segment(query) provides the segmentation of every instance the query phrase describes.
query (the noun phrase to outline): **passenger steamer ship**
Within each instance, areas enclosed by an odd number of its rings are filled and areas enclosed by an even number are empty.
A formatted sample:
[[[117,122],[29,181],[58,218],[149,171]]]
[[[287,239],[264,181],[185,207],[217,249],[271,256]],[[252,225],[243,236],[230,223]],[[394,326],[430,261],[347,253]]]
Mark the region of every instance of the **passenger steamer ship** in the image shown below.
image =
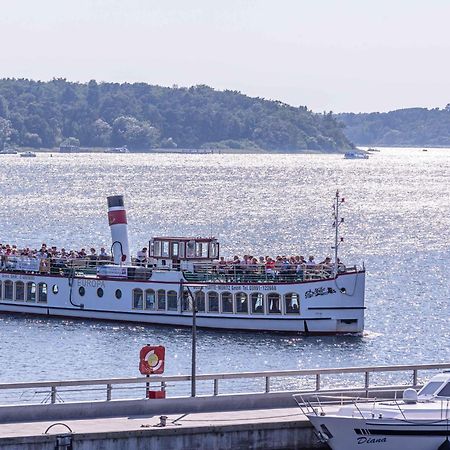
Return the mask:
[[[108,197],[108,215],[112,238],[113,261],[69,260],[3,256],[0,269],[0,311],[8,312],[183,326],[191,326],[195,312],[197,326],[216,329],[270,331],[322,334],[361,333],[364,328],[365,267],[338,268],[339,224],[344,220],[339,217],[339,207],[343,200],[336,192],[334,216],[335,223],[334,264],[328,271],[317,268],[305,268],[299,272],[287,273],[266,271],[264,266],[253,266],[250,271],[240,267],[224,267],[219,264],[219,243],[216,238],[178,237],[155,237],[149,241],[149,263],[141,264],[130,257],[126,213],[122,195]]]

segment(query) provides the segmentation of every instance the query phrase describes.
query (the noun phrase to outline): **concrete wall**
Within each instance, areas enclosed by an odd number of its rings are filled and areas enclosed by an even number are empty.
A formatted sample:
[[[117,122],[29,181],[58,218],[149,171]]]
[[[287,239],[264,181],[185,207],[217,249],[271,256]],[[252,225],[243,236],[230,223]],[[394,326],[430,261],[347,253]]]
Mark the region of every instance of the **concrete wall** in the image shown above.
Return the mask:
[[[73,450],[224,450],[228,449],[237,450],[302,450],[325,449],[325,446],[318,444],[311,427],[306,421],[302,420],[297,422],[246,424],[209,427],[178,429],[174,427],[110,433],[106,434],[78,434],[73,436]],[[2,450],[55,450],[56,436],[35,436],[37,437],[1,439],[0,444]]]

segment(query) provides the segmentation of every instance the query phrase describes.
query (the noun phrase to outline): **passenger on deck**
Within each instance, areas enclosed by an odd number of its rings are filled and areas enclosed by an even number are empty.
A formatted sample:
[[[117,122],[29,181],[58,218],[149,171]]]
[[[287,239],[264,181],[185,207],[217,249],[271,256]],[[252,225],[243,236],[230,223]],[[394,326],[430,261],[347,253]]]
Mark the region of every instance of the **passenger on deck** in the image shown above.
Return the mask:
[[[308,258],[308,261],[306,263],[306,267],[309,269],[315,269],[317,265],[315,261],[314,256],[310,255]]]
[[[145,247],[141,249],[143,250],[138,251],[136,255],[136,261],[138,266],[146,266],[148,262],[148,249]]]
[[[266,275],[267,275],[272,278],[276,277],[275,276],[275,262],[272,258],[268,257],[265,265],[265,269]]]

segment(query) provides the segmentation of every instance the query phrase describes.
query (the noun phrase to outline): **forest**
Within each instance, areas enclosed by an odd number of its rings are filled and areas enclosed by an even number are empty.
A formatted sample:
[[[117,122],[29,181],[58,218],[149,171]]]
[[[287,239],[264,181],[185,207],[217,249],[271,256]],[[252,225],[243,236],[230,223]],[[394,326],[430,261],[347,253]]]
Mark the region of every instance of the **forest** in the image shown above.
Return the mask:
[[[376,146],[437,146],[450,147],[450,104],[443,109],[411,108],[397,110],[385,113],[362,113],[358,114],[348,113],[335,115],[336,119],[345,125],[345,133],[348,139],[357,145]]]
[[[171,88],[139,83],[114,83],[90,81],[86,83],[69,82],[65,79],[56,79],[46,82],[23,79],[0,79],[0,148],[11,146],[39,148],[53,148],[63,144],[79,145],[83,147],[115,147],[126,146],[132,150],[147,150],[157,148],[209,148],[260,149],[270,151],[307,151],[332,152],[349,150],[353,145],[343,132],[343,125],[338,122],[331,112],[316,114],[304,107],[293,107],[281,102],[257,98],[252,98],[235,91],[219,91],[204,85],[186,88],[175,86]]]

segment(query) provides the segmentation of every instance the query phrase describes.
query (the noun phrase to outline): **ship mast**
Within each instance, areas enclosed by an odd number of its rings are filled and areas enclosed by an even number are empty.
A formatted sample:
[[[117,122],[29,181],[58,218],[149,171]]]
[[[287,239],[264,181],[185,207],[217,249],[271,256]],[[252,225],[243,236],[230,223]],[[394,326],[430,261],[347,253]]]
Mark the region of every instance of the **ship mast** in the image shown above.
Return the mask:
[[[342,223],[344,223],[344,218],[340,217],[339,209],[341,204],[344,203],[344,198],[340,198],[339,189],[336,192],[333,208],[334,209],[333,216],[334,219],[333,226],[335,230],[335,239],[334,246],[331,248],[334,249],[334,277],[336,277],[338,272],[338,252],[339,246],[343,239],[339,235],[339,228]]]

